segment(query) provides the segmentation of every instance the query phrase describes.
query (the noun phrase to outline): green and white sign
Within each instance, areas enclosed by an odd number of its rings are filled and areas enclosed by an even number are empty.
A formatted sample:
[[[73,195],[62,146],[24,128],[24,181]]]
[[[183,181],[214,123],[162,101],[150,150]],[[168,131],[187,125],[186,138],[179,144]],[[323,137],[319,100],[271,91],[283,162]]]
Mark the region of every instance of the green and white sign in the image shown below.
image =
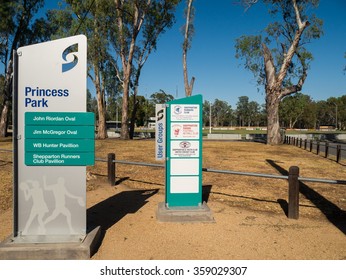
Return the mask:
[[[47,113],[25,112],[25,164],[29,166],[37,165],[46,166],[62,166],[66,165],[73,166],[94,165],[95,158],[94,129],[94,113],[83,113],[79,112],[73,113],[49,112]]]
[[[189,97],[172,101],[168,103],[166,116],[167,120],[167,128],[166,151],[167,155],[166,168],[166,204],[167,208],[181,206],[200,206],[202,203],[202,106],[203,102],[201,94]]]
[[[70,37],[19,48],[14,56],[14,125],[15,129],[14,142],[15,151],[14,164],[15,181],[14,236],[20,237],[21,242],[28,242],[34,240],[38,242],[52,242],[80,240],[86,233],[86,165],[94,165],[94,114],[86,112],[87,44],[87,38],[83,35]]]

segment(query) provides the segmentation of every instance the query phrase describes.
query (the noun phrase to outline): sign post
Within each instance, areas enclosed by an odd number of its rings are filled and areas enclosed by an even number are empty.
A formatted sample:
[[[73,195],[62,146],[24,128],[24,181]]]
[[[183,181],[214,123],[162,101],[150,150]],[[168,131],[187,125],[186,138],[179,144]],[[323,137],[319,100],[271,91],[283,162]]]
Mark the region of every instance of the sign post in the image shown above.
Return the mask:
[[[202,200],[202,115],[203,100],[201,95],[198,95],[190,97],[174,100],[167,103],[166,114],[166,161],[165,182],[166,188],[165,203],[159,205],[158,214],[158,219],[162,221],[214,221],[209,208]]]
[[[48,243],[80,241],[86,234],[86,165],[94,165],[94,113],[86,113],[87,40],[83,34],[53,41],[22,47],[17,50],[15,73],[17,80],[14,97],[15,133],[14,137],[15,157],[14,172],[15,180],[14,234],[15,242],[28,243]]]
[[[200,206],[202,203],[202,95],[198,95],[186,98],[175,100],[168,103],[167,112],[167,147],[166,176],[166,204],[168,207],[181,206]]]

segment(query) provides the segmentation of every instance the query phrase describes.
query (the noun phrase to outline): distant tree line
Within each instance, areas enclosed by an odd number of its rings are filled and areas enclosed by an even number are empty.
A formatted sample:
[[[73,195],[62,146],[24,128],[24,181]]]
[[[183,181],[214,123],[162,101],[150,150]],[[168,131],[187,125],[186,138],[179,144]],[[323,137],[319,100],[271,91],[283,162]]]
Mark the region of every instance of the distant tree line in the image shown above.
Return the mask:
[[[315,101],[308,95],[302,93],[298,93],[284,98],[279,107],[280,123],[281,128],[294,129],[318,129],[322,126],[333,126],[340,130],[346,130],[346,95],[339,97],[331,97],[326,100],[319,101]],[[235,109],[226,101],[215,99],[213,102],[205,100],[203,104],[203,127],[263,127],[267,126],[267,117],[266,106],[255,101],[251,101],[248,96],[239,96]],[[136,97],[137,107],[135,114],[135,125],[138,127],[147,126],[149,119],[155,116],[155,104],[163,104],[174,99],[173,95],[167,93],[163,90],[160,90],[147,97],[139,95]],[[106,119],[114,121],[116,120],[121,121],[122,107],[122,98],[120,94],[108,95],[106,99]],[[96,98],[88,92],[88,111],[92,111],[97,114]],[[130,108],[133,108],[132,104],[134,99],[130,97]],[[130,114],[134,113],[130,110]]]

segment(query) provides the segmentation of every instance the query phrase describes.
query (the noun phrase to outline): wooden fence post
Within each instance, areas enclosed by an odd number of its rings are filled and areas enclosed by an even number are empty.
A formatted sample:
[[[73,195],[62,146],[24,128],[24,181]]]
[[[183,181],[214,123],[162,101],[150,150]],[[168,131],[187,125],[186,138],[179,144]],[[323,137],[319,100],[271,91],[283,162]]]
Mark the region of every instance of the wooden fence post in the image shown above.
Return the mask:
[[[310,152],[312,152],[313,144],[313,140],[310,140]]]
[[[328,158],[328,154],[329,146],[328,142],[325,142],[325,158]]]
[[[317,141],[316,154],[319,155],[320,147],[320,143],[321,142]]]
[[[288,218],[293,219],[298,219],[299,217],[299,179],[298,181],[299,173],[299,167],[295,166],[291,166],[289,169],[288,181],[289,185],[288,200]]]
[[[307,147],[307,139],[304,139],[304,148],[306,151]]]
[[[336,162],[339,163],[341,155],[341,145],[337,145],[336,156]]]
[[[108,156],[108,182],[111,186],[115,186],[116,171],[115,170],[115,154],[113,153],[109,153]]]

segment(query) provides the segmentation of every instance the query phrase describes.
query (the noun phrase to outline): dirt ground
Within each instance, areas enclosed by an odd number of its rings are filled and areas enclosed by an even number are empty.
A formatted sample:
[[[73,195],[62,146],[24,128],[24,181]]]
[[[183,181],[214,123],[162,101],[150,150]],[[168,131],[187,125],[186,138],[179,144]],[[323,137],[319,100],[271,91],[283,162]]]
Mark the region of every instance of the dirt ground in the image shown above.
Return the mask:
[[[107,183],[105,163],[98,162],[92,167],[88,167],[87,200],[87,218],[88,230],[101,225],[102,233],[102,242],[97,252],[92,256],[92,260],[202,260],[206,259],[223,260],[233,259],[242,260],[315,260],[346,260],[346,192],[345,185],[300,182],[300,216],[298,220],[288,219],[286,215],[287,209],[287,181],[271,179],[209,173],[203,173],[203,197],[213,214],[215,223],[165,223],[157,221],[156,214],[159,203],[165,200],[163,177],[163,169],[117,164],[116,186],[111,186]],[[203,166],[208,168],[277,174],[286,174],[289,166],[296,165],[300,167],[302,177],[312,177],[345,180],[345,166],[295,147],[288,146],[272,147],[257,143],[205,142],[203,148]],[[138,141],[130,148],[128,142],[108,140],[96,142],[97,157],[105,159],[108,152],[115,152],[119,160],[154,162],[153,155],[154,144],[149,141]],[[0,216],[0,241],[10,235],[12,230],[12,207],[2,205]],[[1,155],[2,164],[0,174],[4,181],[10,172],[10,160]],[[8,185],[0,183],[0,189],[10,189]],[[7,196],[8,190],[0,193],[2,197]]]

